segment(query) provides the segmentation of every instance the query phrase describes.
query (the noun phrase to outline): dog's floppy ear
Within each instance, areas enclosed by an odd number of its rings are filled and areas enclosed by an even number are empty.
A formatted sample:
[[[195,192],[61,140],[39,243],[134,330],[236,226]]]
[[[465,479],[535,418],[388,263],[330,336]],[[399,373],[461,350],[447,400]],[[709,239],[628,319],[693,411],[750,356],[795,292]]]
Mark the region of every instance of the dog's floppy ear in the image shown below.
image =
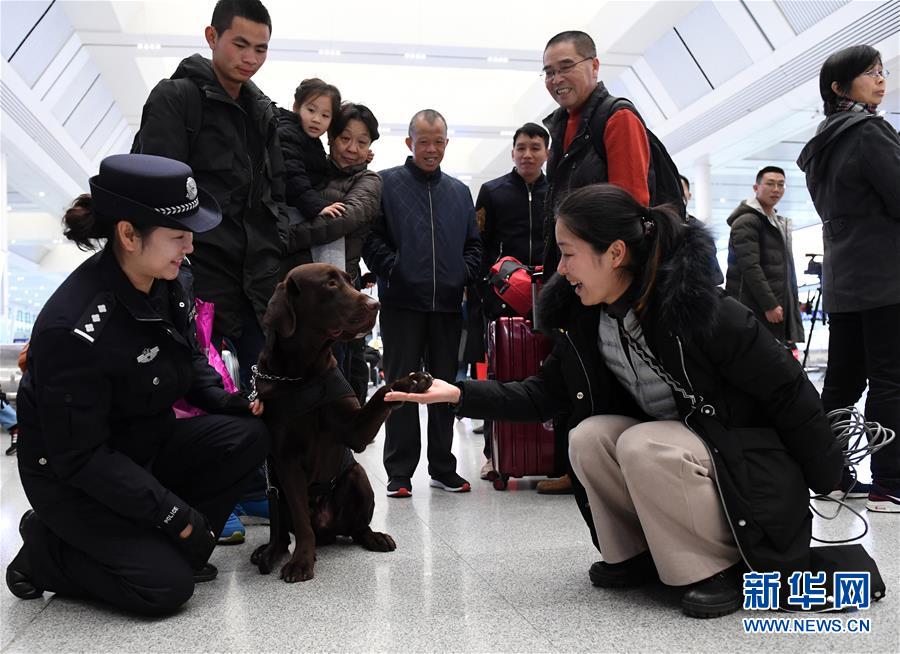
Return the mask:
[[[296,329],[296,318],[293,305],[293,298],[299,294],[299,288],[289,274],[282,282],[278,283],[274,292],[269,301],[263,322],[265,327],[270,330],[274,330],[280,336],[286,338],[292,337]]]

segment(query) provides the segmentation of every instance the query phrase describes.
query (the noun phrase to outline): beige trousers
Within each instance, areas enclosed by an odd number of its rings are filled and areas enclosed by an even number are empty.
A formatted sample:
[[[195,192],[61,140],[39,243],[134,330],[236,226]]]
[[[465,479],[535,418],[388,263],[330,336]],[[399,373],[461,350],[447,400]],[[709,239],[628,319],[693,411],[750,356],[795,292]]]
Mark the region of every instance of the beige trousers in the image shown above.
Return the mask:
[[[675,586],[685,585],[705,579],[737,562],[740,557],[720,502],[708,453],[703,442],[682,423],[674,421],[641,422],[624,416],[600,415],[587,418],[576,426],[569,434],[569,455],[574,471],[586,490],[603,559],[609,563],[621,562],[649,549],[663,583]]]

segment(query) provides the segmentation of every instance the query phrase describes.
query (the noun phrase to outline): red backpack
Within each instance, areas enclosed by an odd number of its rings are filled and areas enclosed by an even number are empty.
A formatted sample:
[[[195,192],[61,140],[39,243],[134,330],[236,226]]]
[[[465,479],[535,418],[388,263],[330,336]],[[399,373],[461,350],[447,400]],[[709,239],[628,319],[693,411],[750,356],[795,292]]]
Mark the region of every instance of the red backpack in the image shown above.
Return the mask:
[[[518,315],[525,317],[532,311],[533,302],[532,277],[534,273],[542,270],[542,266],[529,267],[523,264],[513,256],[505,256],[497,260],[490,270],[487,279],[497,296],[511,309]]]

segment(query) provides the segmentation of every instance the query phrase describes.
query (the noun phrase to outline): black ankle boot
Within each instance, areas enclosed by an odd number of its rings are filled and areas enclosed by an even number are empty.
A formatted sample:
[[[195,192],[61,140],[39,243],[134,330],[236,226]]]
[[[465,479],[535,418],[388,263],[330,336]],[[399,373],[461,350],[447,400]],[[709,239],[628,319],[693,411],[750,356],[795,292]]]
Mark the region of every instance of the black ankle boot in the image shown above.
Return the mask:
[[[684,594],[682,600],[683,612],[689,616],[699,618],[711,618],[720,617],[733,613],[742,607],[742,574],[746,569],[743,563],[739,563],[706,579],[691,585]]]
[[[212,564],[208,562],[195,571],[193,576],[195,584],[214,580],[217,577],[218,569]]]
[[[589,576],[593,585],[606,588],[629,588],[657,581],[659,577],[649,551],[645,551],[627,560],[613,564],[602,561],[594,562],[589,571]]]
[[[22,600],[35,599],[41,596],[43,591],[35,585],[31,579],[32,573],[26,550],[28,544],[24,542],[22,547],[17,555],[9,564],[6,571],[6,583],[11,593]],[[27,521],[32,518],[34,511],[29,509],[23,516],[20,522],[19,531],[23,539]]]

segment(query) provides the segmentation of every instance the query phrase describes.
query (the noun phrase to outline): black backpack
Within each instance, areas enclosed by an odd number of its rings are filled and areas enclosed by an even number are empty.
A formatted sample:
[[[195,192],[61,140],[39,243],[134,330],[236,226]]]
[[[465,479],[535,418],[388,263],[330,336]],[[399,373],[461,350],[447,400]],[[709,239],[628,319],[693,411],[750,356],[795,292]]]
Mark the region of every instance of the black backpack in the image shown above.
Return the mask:
[[[201,126],[202,114],[202,91],[190,78],[183,77],[172,80],[183,100],[184,114],[184,127],[188,135],[189,143],[189,152],[193,154]],[[141,138],[141,130],[139,129],[134,138],[130,153],[143,153],[143,144]],[[142,113],[141,127],[143,127],[144,117]]]
[[[678,170],[662,142],[656,136],[647,126],[630,100],[609,95],[596,108],[589,123],[591,133],[595,136],[590,139],[598,155],[603,161],[607,161],[603,138],[607,121],[614,112],[621,109],[630,110],[638,117],[645,129],[648,138],[650,161],[648,176],[648,187],[650,195],[650,205],[672,204],[684,220],[687,215],[683,197],[683,192]]]

